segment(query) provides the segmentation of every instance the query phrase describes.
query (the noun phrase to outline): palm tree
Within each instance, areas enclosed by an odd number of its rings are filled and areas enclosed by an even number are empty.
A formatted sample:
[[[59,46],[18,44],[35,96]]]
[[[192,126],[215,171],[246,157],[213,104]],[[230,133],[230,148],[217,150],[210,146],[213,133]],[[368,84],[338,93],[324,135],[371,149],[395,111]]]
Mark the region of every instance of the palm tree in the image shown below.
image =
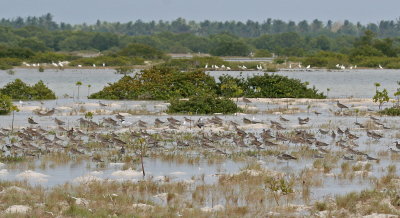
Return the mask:
[[[78,92],[77,96],[78,94],[78,100],[79,98],[79,93],[80,87],[82,84],[82,82],[81,81],[77,81],[76,84],[76,85],[78,88]]]

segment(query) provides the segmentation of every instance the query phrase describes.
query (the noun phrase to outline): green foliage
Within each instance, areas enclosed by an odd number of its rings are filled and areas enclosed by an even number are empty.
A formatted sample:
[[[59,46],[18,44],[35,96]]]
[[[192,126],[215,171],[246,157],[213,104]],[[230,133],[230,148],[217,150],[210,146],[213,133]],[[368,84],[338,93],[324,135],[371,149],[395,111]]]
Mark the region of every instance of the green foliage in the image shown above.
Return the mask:
[[[14,68],[12,67],[14,66],[18,66],[22,64],[20,63],[22,63],[20,59],[16,58],[8,57],[2,57],[4,58],[0,58],[0,70],[5,70]]]
[[[221,34],[221,35],[214,36],[212,40],[212,47],[210,51],[210,54],[217,56],[248,56],[250,52],[250,46],[243,41],[234,37],[225,34]]]
[[[379,105],[379,109],[381,109],[381,107],[384,103],[389,102],[390,98],[389,100],[388,91],[385,89],[382,90],[384,91],[379,91],[377,88],[375,96],[373,97],[373,101]]]
[[[120,51],[116,53],[121,56],[132,57],[137,57],[145,59],[149,59],[153,60],[157,59],[161,59],[165,58],[165,54],[159,50],[153,47],[143,44],[135,43],[131,43],[133,44],[130,44],[126,47],[120,50]]]
[[[25,83],[21,80],[20,79],[16,79],[15,81],[9,83],[2,88],[0,89],[0,93],[4,95],[10,96],[12,99],[17,100],[44,100],[55,99],[56,97],[53,91],[51,90],[41,81],[32,86],[30,86]]]
[[[380,111],[378,112],[383,115],[394,116],[400,116],[400,107],[396,106],[394,107],[386,108]]]
[[[236,78],[226,75],[219,77],[219,83],[216,83],[215,79],[204,72],[199,70],[184,72],[171,68],[159,67],[154,67],[132,76],[125,76],[115,83],[111,84],[100,91],[89,96],[89,98],[100,99],[135,99],[158,100],[167,100],[173,98],[185,98],[198,95],[205,93],[212,94],[214,93],[220,96],[231,97],[236,97],[243,96],[247,97],[268,98],[326,98],[323,94],[318,92],[315,88],[307,88],[307,83],[303,83],[299,80],[295,79],[289,79],[288,77],[266,73],[261,76],[256,76],[245,79]]]
[[[126,57],[118,56],[96,56],[98,57],[82,58],[81,58],[71,61],[70,65],[72,66],[76,66],[80,65],[85,66],[93,66],[94,63],[97,66],[102,66],[103,62],[104,63],[108,66],[122,66],[137,65],[141,65],[144,63],[144,59],[139,57],[130,58]]]
[[[134,72],[134,68],[126,66],[122,66],[115,69],[116,72],[114,73],[119,74],[123,74],[125,75],[130,74]]]
[[[241,79],[241,80],[233,78],[230,76],[224,76],[224,78],[219,77],[222,85],[226,81],[236,81],[238,86],[244,91],[244,96],[254,98],[315,98],[317,99],[326,97],[323,94],[318,92],[315,88],[307,88],[307,83],[304,83],[297,79],[291,79],[287,77],[274,74],[265,73],[264,75],[258,75],[250,77],[245,80]],[[236,97],[234,96],[228,96],[231,97]]]
[[[170,105],[168,108],[168,113],[185,113],[206,114],[212,114],[216,113],[231,114],[240,111],[239,107],[231,100],[227,98],[220,98],[214,95],[204,94],[203,95],[193,96],[188,99],[190,100],[183,100],[175,99],[170,101]]]
[[[181,71],[170,68],[158,67],[153,67],[153,68],[145,70],[132,76],[125,76],[115,83],[109,85],[99,92],[93,94],[88,98],[103,99],[135,99],[158,100],[167,100],[171,98],[184,98],[203,93],[214,93],[216,89],[216,84],[214,78],[201,71],[179,72]]]
[[[3,115],[8,114],[12,111],[13,107],[13,105],[12,101],[10,97],[6,95],[4,95],[0,93],[0,115]]]
[[[259,49],[255,51],[254,57],[272,57],[272,55],[268,50],[264,49]]]

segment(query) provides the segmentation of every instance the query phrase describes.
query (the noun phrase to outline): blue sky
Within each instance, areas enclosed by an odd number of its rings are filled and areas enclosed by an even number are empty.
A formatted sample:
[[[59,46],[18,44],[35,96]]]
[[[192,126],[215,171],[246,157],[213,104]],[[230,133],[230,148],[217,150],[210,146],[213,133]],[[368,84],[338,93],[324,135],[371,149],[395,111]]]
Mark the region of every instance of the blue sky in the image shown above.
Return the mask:
[[[347,19],[353,22],[359,21],[363,23],[367,23],[371,22],[376,23],[381,20],[394,20],[400,17],[400,0],[394,0],[280,0],[200,0],[196,1],[190,0],[0,0],[0,17],[9,18],[14,18],[18,16],[39,16],[49,12],[53,14],[56,21],[63,21],[69,23],[94,23],[98,19],[105,21],[119,21],[121,22],[132,21],[139,19],[146,21],[153,20],[171,20],[182,17],[188,20],[194,20],[198,21],[207,19],[220,21],[231,20],[238,20],[245,21],[249,19],[258,21],[262,21],[268,18],[298,21],[306,19],[310,21],[316,18],[325,21],[329,20],[340,21]]]

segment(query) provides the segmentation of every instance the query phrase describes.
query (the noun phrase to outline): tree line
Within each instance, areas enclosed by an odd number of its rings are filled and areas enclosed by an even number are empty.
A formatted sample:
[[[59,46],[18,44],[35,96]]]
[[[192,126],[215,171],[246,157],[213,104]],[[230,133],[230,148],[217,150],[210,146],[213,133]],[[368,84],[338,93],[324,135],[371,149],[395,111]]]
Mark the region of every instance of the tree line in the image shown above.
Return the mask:
[[[334,36],[341,35],[359,36],[367,30],[374,32],[380,37],[395,37],[400,36],[400,20],[382,20],[376,23],[361,24],[360,22],[354,23],[348,20],[340,21],[335,21],[329,20],[326,22],[316,19],[309,21],[305,20],[298,22],[267,18],[264,22],[253,21],[249,20],[245,22],[237,21],[214,21],[206,20],[198,22],[194,21],[188,21],[183,18],[178,18],[172,21],[162,21],[164,20],[146,22],[139,20],[124,23],[118,22],[110,22],[98,20],[95,24],[85,24],[87,23],[73,25],[62,22],[58,23],[53,20],[53,15],[49,13],[42,16],[19,17],[11,19],[4,18],[0,20],[0,25],[19,28],[27,26],[33,26],[43,28],[49,30],[80,30],[90,32],[105,32],[135,36],[144,35],[152,35],[163,32],[182,33],[191,33],[200,36],[206,36],[215,34],[226,33],[241,37],[258,37],[265,34],[274,34],[290,32],[295,32],[304,35],[317,35],[321,34]]]

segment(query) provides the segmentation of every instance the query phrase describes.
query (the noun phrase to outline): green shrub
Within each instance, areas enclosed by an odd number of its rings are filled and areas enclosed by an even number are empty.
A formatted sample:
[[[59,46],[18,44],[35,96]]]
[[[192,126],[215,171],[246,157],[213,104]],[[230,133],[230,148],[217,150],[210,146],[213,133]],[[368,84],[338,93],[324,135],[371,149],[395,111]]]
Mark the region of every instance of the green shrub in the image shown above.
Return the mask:
[[[254,57],[272,57],[272,54],[267,50],[263,49],[259,49],[255,51]]]
[[[166,57],[164,53],[161,51],[148,45],[136,43],[131,43],[126,47],[120,50],[120,51],[116,53],[121,56],[132,57],[137,57],[145,59],[152,59],[150,60],[158,59],[162,59]]]
[[[145,70],[132,76],[125,76],[115,83],[109,85],[99,92],[93,94],[88,98],[101,99],[135,99],[158,100],[167,100],[173,98],[186,98],[197,94],[206,93],[215,93],[217,85],[214,78],[201,71],[182,72],[171,68],[157,67],[153,67],[153,68]]]
[[[265,73],[264,75],[258,75],[244,79],[233,78],[232,76],[225,75],[219,78],[220,82],[220,88],[219,93],[222,93],[221,86],[223,84],[227,81],[236,81],[238,86],[244,91],[244,96],[254,98],[314,98],[318,99],[325,98],[325,96],[313,87],[314,88],[308,88],[306,83],[304,83],[297,79],[291,79],[285,76],[278,75]],[[226,96],[229,97],[237,97],[235,96]]]
[[[13,99],[16,100],[42,100],[55,99],[56,97],[53,91],[48,88],[43,82],[44,81],[40,81],[33,86],[30,86],[25,83],[21,80],[20,79],[16,79],[15,81],[9,83],[3,87],[0,91],[1,94],[9,96]]]
[[[212,114],[216,113],[231,114],[240,111],[239,107],[231,100],[227,98],[218,98],[218,96],[205,94],[206,95],[193,96],[187,100],[183,100],[175,99],[170,101],[170,105],[168,108],[168,113],[185,113],[206,114]]]
[[[93,63],[94,64],[101,67],[104,62],[107,66],[123,66],[136,65],[140,65],[144,64],[144,59],[139,57],[131,58],[119,56],[96,56],[98,57],[82,58],[81,58],[71,61],[70,66],[76,66],[80,65],[85,66],[93,66]]]
[[[389,107],[391,108],[386,108],[380,111],[378,112],[383,115],[394,116],[400,116],[400,107]]]
[[[4,95],[0,93],[0,115],[4,115],[10,113],[13,105],[10,97],[6,95]]]

